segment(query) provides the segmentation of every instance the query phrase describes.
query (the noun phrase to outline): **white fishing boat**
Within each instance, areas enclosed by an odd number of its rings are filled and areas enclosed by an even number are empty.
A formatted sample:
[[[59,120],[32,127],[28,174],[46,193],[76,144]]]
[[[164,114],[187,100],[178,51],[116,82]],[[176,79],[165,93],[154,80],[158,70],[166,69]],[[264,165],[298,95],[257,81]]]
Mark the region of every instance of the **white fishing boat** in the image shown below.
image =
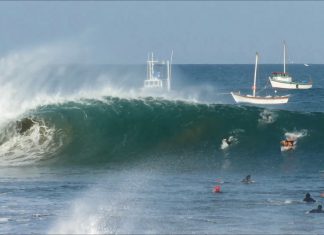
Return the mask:
[[[262,104],[283,104],[288,102],[289,96],[290,95],[282,96],[269,96],[271,95],[265,96],[257,96],[256,93],[256,81],[257,73],[258,57],[258,53],[256,53],[255,69],[254,74],[254,80],[252,88],[253,94],[251,95],[244,95],[239,93],[241,92],[231,92],[231,94],[236,102],[239,103],[243,103]]]
[[[151,52],[151,57],[148,58],[147,65],[147,77],[145,81],[144,79],[144,90],[149,91],[159,92],[160,91],[170,91],[171,89],[171,70],[173,51],[171,54],[170,62],[169,60],[163,61],[154,60],[153,52],[152,54]]]
[[[293,82],[292,78],[286,71],[286,44],[284,40],[284,61],[283,63],[284,67],[284,71],[282,72],[273,72],[269,78],[271,85],[273,88],[292,89],[308,89],[312,88],[312,82],[310,81],[297,82]]]

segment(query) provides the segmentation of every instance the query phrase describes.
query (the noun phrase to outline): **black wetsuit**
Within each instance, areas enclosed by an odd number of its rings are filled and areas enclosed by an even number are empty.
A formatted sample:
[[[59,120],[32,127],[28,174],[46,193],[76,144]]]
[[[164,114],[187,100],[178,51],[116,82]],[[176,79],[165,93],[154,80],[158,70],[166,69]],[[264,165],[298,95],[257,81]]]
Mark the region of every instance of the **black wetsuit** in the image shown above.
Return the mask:
[[[317,201],[310,197],[305,197],[303,200],[303,201],[308,202],[315,202]]]
[[[254,181],[251,180],[251,176],[249,175],[240,182],[245,183],[251,183]]]
[[[317,201],[312,198],[311,197],[311,196],[308,192],[305,196],[305,199],[304,197],[303,201],[308,202],[315,202]]]
[[[313,209],[308,212],[310,213],[324,213],[324,211],[322,209],[322,205],[318,205],[317,209]]]
[[[321,209],[312,209],[312,210],[308,212],[310,213],[324,213],[324,211]]]

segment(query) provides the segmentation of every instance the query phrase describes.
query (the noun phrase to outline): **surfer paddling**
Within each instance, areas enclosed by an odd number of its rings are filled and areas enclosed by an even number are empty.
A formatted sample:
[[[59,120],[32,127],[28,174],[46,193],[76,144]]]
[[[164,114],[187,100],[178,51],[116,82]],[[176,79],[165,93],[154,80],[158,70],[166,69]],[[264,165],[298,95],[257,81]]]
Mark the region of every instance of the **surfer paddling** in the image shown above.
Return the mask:
[[[289,147],[293,147],[295,145],[295,141],[291,140],[285,140],[281,141],[282,146]]]
[[[306,193],[305,198],[304,197],[303,201],[309,203],[313,203],[317,201],[311,197],[310,193]]]
[[[313,209],[308,212],[309,213],[324,213],[324,210],[322,210],[322,205],[318,205],[317,209]]]
[[[227,148],[234,143],[236,139],[232,136],[227,137],[229,138],[223,138],[222,140],[221,149],[225,149]]]
[[[295,149],[296,145],[296,140],[290,139],[286,139],[280,142],[281,146],[281,150],[284,151],[291,150]]]
[[[249,183],[253,183],[255,182],[251,179],[251,175],[247,175],[243,180],[241,180],[242,183],[251,184]]]

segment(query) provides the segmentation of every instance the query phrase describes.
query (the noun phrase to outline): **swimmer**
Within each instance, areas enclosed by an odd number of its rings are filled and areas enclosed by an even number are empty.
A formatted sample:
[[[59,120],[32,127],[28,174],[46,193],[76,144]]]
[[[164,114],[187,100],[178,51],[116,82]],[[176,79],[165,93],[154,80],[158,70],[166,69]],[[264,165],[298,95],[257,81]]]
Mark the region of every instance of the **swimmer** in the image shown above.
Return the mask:
[[[247,175],[241,182],[243,183],[247,183],[247,184],[255,182],[251,179],[251,175]]]
[[[311,203],[311,202],[315,202],[317,201],[312,198],[311,197],[309,193],[306,193],[305,198],[304,197],[303,201]]]
[[[318,205],[318,208],[317,209],[313,209],[308,212],[310,213],[324,213],[324,211],[322,209],[322,205]]]

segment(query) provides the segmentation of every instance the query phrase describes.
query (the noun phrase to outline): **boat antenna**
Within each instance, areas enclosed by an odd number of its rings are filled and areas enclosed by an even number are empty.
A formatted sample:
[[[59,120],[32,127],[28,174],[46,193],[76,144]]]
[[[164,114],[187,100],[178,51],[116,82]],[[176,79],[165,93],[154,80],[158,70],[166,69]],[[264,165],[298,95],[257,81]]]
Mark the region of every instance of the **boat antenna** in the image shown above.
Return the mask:
[[[150,57],[148,52],[147,59],[147,79],[150,79]]]
[[[284,73],[286,73],[286,44],[284,39],[283,43],[284,45]]]
[[[151,74],[151,78],[155,77],[154,76],[154,61],[155,63],[154,58],[153,52],[151,52],[151,63],[150,61],[151,65],[150,63],[151,71],[150,70]]]

